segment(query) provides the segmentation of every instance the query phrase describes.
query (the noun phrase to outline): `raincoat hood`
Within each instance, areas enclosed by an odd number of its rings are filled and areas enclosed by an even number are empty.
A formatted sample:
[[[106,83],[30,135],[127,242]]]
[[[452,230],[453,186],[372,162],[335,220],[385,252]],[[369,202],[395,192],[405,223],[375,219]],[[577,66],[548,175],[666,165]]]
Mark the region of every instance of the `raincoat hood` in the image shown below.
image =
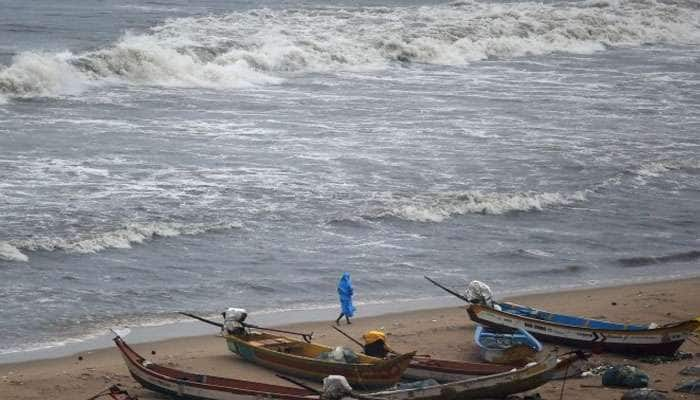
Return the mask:
[[[338,289],[340,294],[346,294],[352,296],[353,292],[353,289],[351,281],[350,274],[346,272],[344,272],[338,284]]]

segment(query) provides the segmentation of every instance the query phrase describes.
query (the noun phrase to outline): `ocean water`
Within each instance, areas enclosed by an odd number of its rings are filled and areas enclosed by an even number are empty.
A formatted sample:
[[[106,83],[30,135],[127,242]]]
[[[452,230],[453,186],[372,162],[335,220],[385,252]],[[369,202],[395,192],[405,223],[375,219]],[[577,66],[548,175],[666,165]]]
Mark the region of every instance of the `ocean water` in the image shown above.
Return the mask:
[[[157,324],[177,319],[177,310],[212,313],[233,305],[256,311],[334,307],[336,282],[343,270],[352,272],[360,316],[365,303],[386,303],[444,295],[422,278],[426,274],[460,289],[472,278],[488,282],[497,294],[698,275],[700,262],[700,5],[692,0],[480,1],[187,1],[0,1],[0,355],[80,340],[113,327]]]

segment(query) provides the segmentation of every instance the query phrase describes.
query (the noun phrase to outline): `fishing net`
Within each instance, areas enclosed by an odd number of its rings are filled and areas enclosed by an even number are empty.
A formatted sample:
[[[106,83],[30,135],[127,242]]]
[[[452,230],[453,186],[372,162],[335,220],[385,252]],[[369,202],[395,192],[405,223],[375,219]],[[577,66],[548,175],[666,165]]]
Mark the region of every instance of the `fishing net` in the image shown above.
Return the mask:
[[[359,357],[351,349],[341,346],[337,346],[334,350],[327,352],[323,352],[318,355],[317,359],[325,361],[330,361],[342,363],[346,363],[351,364],[359,362]]]

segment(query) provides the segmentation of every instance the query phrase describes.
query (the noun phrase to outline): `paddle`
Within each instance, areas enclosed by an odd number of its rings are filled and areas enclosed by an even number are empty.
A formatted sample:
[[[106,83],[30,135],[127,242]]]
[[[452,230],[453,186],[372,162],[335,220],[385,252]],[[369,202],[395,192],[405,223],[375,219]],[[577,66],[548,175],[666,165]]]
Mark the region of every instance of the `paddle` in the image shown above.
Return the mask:
[[[331,327],[344,336],[352,341],[359,346],[364,349],[364,345],[360,342],[339,328],[335,326],[331,325]]]
[[[270,328],[266,328],[251,324],[240,323],[245,327],[275,332],[291,334],[298,335],[302,337],[307,343],[310,343],[314,332],[308,333],[303,333],[291,331]],[[198,320],[218,327],[223,329],[223,324],[192,314],[184,312],[178,312],[181,314]]]
[[[216,326],[220,328],[223,328],[223,324],[192,314],[184,312],[178,312],[181,314],[198,320],[208,324]]]
[[[260,326],[244,323],[242,323],[243,326],[256,329],[282,333],[292,334],[301,336],[307,343],[311,343],[311,340],[314,332],[308,333],[303,333],[291,331],[277,329],[261,327]]]
[[[438,287],[455,296],[468,303],[471,303],[466,297],[446,287],[432,279],[426,276],[424,276],[424,278]]]

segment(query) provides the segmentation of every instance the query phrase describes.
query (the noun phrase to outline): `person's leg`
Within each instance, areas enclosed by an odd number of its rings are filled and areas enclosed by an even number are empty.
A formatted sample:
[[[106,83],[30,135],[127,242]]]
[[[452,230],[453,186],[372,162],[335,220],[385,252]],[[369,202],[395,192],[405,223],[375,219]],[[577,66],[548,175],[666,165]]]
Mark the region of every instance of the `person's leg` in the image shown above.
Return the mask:
[[[346,314],[345,316],[347,324],[351,324],[350,319]]]
[[[341,318],[345,315],[341,312],[339,316],[336,320],[336,324],[339,325],[340,325],[340,322]],[[347,316],[346,317],[347,319]]]

